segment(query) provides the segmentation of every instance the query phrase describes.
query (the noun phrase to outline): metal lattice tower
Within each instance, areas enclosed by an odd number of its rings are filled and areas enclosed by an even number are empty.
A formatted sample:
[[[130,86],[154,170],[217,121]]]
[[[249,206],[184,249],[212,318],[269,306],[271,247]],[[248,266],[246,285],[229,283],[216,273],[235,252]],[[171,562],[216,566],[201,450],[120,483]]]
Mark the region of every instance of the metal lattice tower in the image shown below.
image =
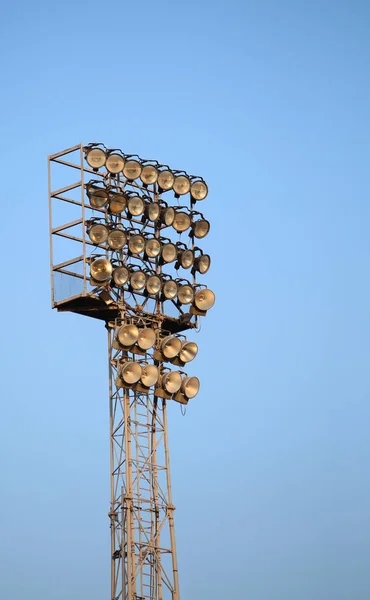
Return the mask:
[[[196,275],[208,271],[210,260],[194,242],[208,234],[209,224],[193,206],[207,195],[207,187],[202,179],[118,151],[110,151],[100,144],[80,144],[49,157],[49,194],[52,304],[60,312],[70,311],[104,321],[108,333],[111,497],[109,514],[111,533],[111,600],[180,600],[179,590],[167,427],[167,405],[170,400],[185,405],[199,390],[199,380],[184,373],[183,368],[197,354],[197,345],[184,337],[183,332],[197,328],[199,319],[214,304],[214,293],[196,282]],[[161,196],[174,189],[175,199],[190,192],[190,208],[169,205]],[[189,230],[190,246],[167,237],[171,226],[177,235]],[[192,281],[179,277],[179,269],[191,269]],[[77,171],[78,179],[71,177]]]

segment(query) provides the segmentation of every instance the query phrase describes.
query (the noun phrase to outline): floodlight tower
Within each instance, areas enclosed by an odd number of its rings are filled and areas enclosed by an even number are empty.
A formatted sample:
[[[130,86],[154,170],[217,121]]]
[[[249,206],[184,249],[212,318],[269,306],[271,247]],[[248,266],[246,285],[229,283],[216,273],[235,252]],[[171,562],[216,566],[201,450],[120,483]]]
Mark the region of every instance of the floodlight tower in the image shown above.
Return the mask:
[[[209,271],[210,257],[197,245],[209,232],[210,224],[195,207],[209,192],[203,179],[158,163],[93,143],[85,146],[81,144],[51,155],[48,160],[50,229],[52,307],[62,312],[72,312],[105,321],[108,337],[111,500],[109,513],[111,533],[111,600],[179,600],[179,591],[167,427],[167,400],[186,405],[199,391],[199,379],[184,372],[185,365],[194,359],[198,351],[197,344],[185,337],[184,332],[197,330],[200,315],[205,316],[214,303],[214,292],[197,282],[197,277]],[[189,200],[187,205],[179,204],[180,197]],[[184,270],[191,275],[183,278]]]

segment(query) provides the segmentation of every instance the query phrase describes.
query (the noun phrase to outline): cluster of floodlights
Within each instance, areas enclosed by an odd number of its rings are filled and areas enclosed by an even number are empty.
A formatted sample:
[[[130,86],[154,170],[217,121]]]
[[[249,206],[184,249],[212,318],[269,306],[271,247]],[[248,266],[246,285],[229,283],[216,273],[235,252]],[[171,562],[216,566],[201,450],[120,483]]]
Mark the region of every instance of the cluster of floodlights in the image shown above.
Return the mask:
[[[181,398],[179,394],[183,396],[186,403],[188,399],[193,398],[198,393],[200,386],[199,378],[193,376],[191,377],[180,371],[172,371],[161,368],[153,364],[149,364],[144,362],[130,361],[124,361],[119,367],[118,372],[121,385],[127,388],[139,391],[143,391],[155,385],[155,395],[166,398],[172,398],[181,402]],[[142,384],[144,389],[140,388]]]
[[[145,186],[157,184],[160,192],[166,192],[172,189],[177,197],[190,193],[193,201],[200,201],[205,199],[208,193],[208,189],[207,185],[202,178],[189,176],[180,171],[172,171],[166,166],[160,165],[155,161],[144,161],[125,155],[120,150],[107,150],[94,146],[85,148],[85,156],[88,164],[95,172],[104,167],[113,177],[122,174],[130,183],[140,179],[144,187]]]
[[[120,348],[133,353],[144,353],[152,348],[156,346],[154,357],[156,360],[172,362],[175,364],[182,365],[192,361],[196,356],[198,352],[198,347],[196,343],[188,340],[183,336],[179,335],[171,335],[158,339],[155,331],[151,328],[146,327],[138,328],[135,324],[129,323],[120,326],[116,333],[115,339],[118,343]]]
[[[167,205],[164,201],[160,200],[153,202],[149,196],[141,196],[135,193],[118,193],[110,194],[107,188],[98,187],[94,184],[90,182],[87,186],[87,193],[91,207],[97,209],[102,209],[106,207],[112,215],[121,215],[125,211],[125,217],[129,219],[141,217],[142,222],[149,221],[162,228],[169,227],[173,227],[177,233],[183,233],[189,230],[189,236],[201,239],[207,236],[210,230],[210,224],[208,220],[204,219],[203,214],[198,211],[190,210],[183,206],[179,206],[175,208]]]

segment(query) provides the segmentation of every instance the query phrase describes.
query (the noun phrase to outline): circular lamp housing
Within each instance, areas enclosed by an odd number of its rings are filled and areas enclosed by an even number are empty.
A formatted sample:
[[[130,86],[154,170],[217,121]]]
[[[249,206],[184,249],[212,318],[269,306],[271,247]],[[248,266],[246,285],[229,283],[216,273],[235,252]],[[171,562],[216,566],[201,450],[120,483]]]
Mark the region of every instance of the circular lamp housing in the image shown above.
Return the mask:
[[[140,163],[136,160],[127,160],[124,165],[123,169],[123,173],[126,178],[131,181],[135,180],[136,179],[140,176],[142,169],[142,167]]]
[[[142,369],[141,380],[144,386],[148,387],[152,386],[156,384],[159,378],[159,368],[154,365],[145,365]]]
[[[145,246],[145,240],[143,236],[139,234],[134,234],[136,235],[130,236],[128,244],[129,249],[132,254],[137,255],[141,254],[144,250]]]
[[[163,170],[159,172],[158,179],[158,184],[163,191],[167,191],[171,189],[173,186],[175,178],[173,174],[170,170]]]
[[[165,391],[166,391],[170,394],[173,394],[179,391],[182,383],[182,379],[180,373],[176,371],[171,371],[162,376],[162,385]]]
[[[178,175],[180,176],[176,176],[174,181],[173,188],[175,193],[180,196],[181,195],[187,194],[190,190],[191,184],[190,185],[190,180],[184,175]]]
[[[110,174],[117,174],[122,171],[124,164],[124,159],[120,154],[112,152],[108,156],[106,160],[106,167]]]
[[[140,364],[136,362],[128,362],[122,366],[120,374],[124,382],[129,385],[137,383],[141,377],[142,371]]]
[[[149,221],[153,222],[157,221],[159,217],[161,212],[161,208],[160,205],[156,202],[151,202],[146,204],[145,208],[145,212],[147,217]]]
[[[204,274],[209,270],[211,262],[211,259],[209,255],[205,254],[204,254],[197,258],[195,265],[196,269],[200,274]]]
[[[158,171],[155,166],[151,165],[143,165],[140,177],[142,182],[146,185],[155,184],[158,178]]]
[[[201,239],[203,238],[209,233],[210,229],[210,222],[204,219],[201,219],[193,223],[193,233],[195,238]]]
[[[145,246],[145,251],[147,256],[151,258],[156,258],[161,252],[161,243],[155,238],[153,238],[148,240]]]
[[[193,360],[196,356],[198,352],[198,347],[196,343],[190,341],[186,341],[182,343],[181,351],[180,349],[179,356],[180,360],[184,363],[187,363]]]
[[[129,272],[127,268],[122,266],[117,268],[113,271],[113,279],[115,284],[119,287],[124,285],[128,282],[129,276]]]
[[[93,148],[87,151],[86,160],[88,164],[92,169],[96,170],[104,166],[104,165],[106,161],[106,155],[104,151],[102,149],[98,148]]]
[[[213,307],[215,300],[215,295],[212,290],[206,289],[200,289],[195,293],[194,302],[195,305],[199,310],[206,311]]]
[[[101,224],[94,224],[89,228],[88,233],[89,236],[91,241],[95,244],[102,244],[106,242],[108,237],[108,228]]]
[[[120,214],[126,208],[127,202],[126,197],[122,194],[115,194],[110,197],[109,204],[109,209],[111,213],[116,214]]]
[[[123,230],[119,229],[114,229],[109,232],[108,237],[108,244],[111,249],[116,250],[123,248],[126,243],[126,236]]]
[[[111,277],[113,269],[111,262],[105,258],[98,258],[93,261],[90,266],[90,273],[93,280],[99,283],[107,282]]]
[[[138,196],[133,196],[129,198],[127,206],[129,213],[133,216],[139,216],[143,214],[145,205],[144,204],[143,200]]]
[[[156,335],[154,330],[150,328],[143,328],[139,330],[138,342],[137,342],[139,347],[143,350],[147,350],[151,348],[155,343],[156,339]]]
[[[191,191],[191,195],[195,200],[200,201],[206,198],[208,194],[208,188],[205,182],[200,180],[192,183],[190,191]]]
[[[94,188],[92,187],[88,189],[88,194],[90,205],[94,208],[101,208],[105,206],[108,202],[109,198],[109,194],[107,190],[100,188]]]
[[[136,343],[138,339],[139,333],[139,329],[133,324],[126,325],[122,325],[118,330],[116,337],[117,341],[124,347],[129,347]]]
[[[191,267],[193,265],[194,261],[194,255],[192,250],[185,250],[180,253],[179,261],[182,268],[187,269]]]
[[[180,304],[184,305],[191,304],[193,301],[194,297],[194,293],[193,288],[189,285],[183,285],[179,287],[177,296],[180,303]]]
[[[172,280],[169,280],[164,283],[163,288],[163,295],[164,295],[166,299],[174,299],[177,295],[178,291],[178,287],[176,282]]]
[[[174,262],[172,261],[176,260],[177,254],[177,250],[175,245],[171,243],[169,243],[163,245],[161,254],[162,256],[163,261],[167,263]]]
[[[180,339],[174,336],[165,337],[161,343],[160,349],[162,353],[165,358],[170,359],[175,358],[179,353],[181,349],[182,344]]]
[[[149,295],[154,296],[158,294],[161,290],[161,285],[162,283],[160,278],[156,275],[152,275],[147,278],[146,285],[146,289]]]
[[[194,397],[195,397],[199,390],[200,386],[200,382],[198,378],[196,377],[184,377],[181,384],[181,391],[184,395],[186,398],[190,399]]]
[[[181,212],[176,212],[172,225],[175,230],[179,233],[186,231],[191,225],[191,221],[190,217],[187,213],[183,212],[179,211]]]
[[[139,270],[134,272],[133,272],[130,279],[131,287],[132,285],[133,290],[138,291],[144,289],[146,281],[146,277],[145,273]]]
[[[170,226],[173,224],[175,217],[175,211],[173,207],[168,207],[163,210],[162,215],[162,221],[165,226]]]

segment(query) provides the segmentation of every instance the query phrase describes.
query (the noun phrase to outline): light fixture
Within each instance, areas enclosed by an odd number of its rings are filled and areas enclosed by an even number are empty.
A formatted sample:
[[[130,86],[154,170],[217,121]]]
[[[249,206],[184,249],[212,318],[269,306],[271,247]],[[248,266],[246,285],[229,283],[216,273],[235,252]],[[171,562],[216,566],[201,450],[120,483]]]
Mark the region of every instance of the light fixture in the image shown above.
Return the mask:
[[[179,357],[180,359],[183,363],[187,363],[193,360],[196,356],[198,352],[198,347],[196,343],[194,342],[188,341],[184,341],[182,344],[181,349],[179,353]]]
[[[175,214],[175,209],[172,207],[166,207],[168,208],[163,208],[161,212],[161,223],[167,227],[172,225],[174,221],[176,213]]]
[[[123,230],[119,229],[113,229],[109,232],[108,237],[108,244],[111,249],[116,250],[123,248],[127,241],[126,236]]]
[[[132,287],[134,291],[139,291],[145,289],[146,277],[145,273],[139,270],[135,270],[131,275],[130,279],[131,287]]]
[[[161,383],[165,391],[170,394],[173,394],[179,391],[182,383],[182,379],[180,373],[177,371],[172,371],[165,373],[162,377]]]
[[[147,292],[150,296],[154,296],[156,295],[160,292],[162,283],[160,278],[156,275],[150,275],[147,279],[146,284],[146,288]]]
[[[133,216],[140,216],[144,211],[144,204],[143,199],[136,195],[135,196],[131,196],[128,201],[127,206],[129,213]]]
[[[200,386],[200,382],[198,378],[196,377],[184,377],[181,384],[181,391],[185,396],[186,398],[190,399],[194,397],[195,397],[199,390]]]
[[[189,285],[181,285],[178,289],[178,293],[177,295],[179,303],[183,305],[191,304],[193,302],[194,296],[193,288]]]
[[[160,349],[162,353],[165,358],[170,359],[175,358],[179,353],[181,349],[182,344],[180,338],[173,336],[167,336],[161,341]]]
[[[200,220],[193,222],[192,229],[193,236],[199,239],[203,238],[208,234],[210,229],[210,222],[204,219],[200,219]]]
[[[136,160],[127,160],[124,165],[123,169],[123,173],[126,178],[131,181],[135,180],[136,179],[140,176],[142,169],[142,167],[140,163]]]
[[[190,216],[186,213],[182,211],[176,211],[176,212],[172,225],[175,230],[179,233],[181,233],[187,230],[191,225],[191,221]]]
[[[120,214],[126,208],[127,202],[126,196],[122,194],[115,194],[110,196],[109,203],[109,209],[111,213],[116,214]]]
[[[87,194],[89,198],[90,205],[94,208],[103,208],[108,202],[109,198],[109,194],[106,189],[87,185]]]
[[[136,325],[132,324],[126,324],[121,326],[118,330],[116,337],[117,341],[124,347],[129,347],[136,343],[138,339],[139,334],[139,330]]]
[[[98,223],[97,223],[91,226],[88,230],[88,234],[90,238],[91,241],[95,244],[102,244],[106,242],[108,237],[108,230],[106,226]]]
[[[194,304],[196,308],[202,311],[206,311],[213,307],[215,300],[215,295],[211,289],[203,288],[198,290],[195,294],[194,299]]]
[[[110,173],[115,175],[122,171],[124,164],[124,158],[119,154],[115,152],[111,152],[107,157],[106,162],[106,167],[109,172]]]
[[[91,149],[87,151],[86,158],[86,160],[88,164],[92,169],[97,170],[102,167],[103,167],[106,161],[106,155],[104,151],[102,149],[98,148],[91,148]]]
[[[166,191],[170,190],[173,186],[175,178],[173,174],[170,170],[165,169],[165,170],[160,171],[158,177],[158,184],[160,188],[164,191]]]
[[[174,262],[172,261],[176,260],[177,254],[177,250],[176,246],[172,243],[166,243],[168,244],[163,244],[162,249],[161,255],[164,262],[167,263]]]
[[[154,222],[155,222],[159,219],[161,211],[161,207],[159,203],[155,202],[147,202],[145,205],[145,215],[149,221]]]
[[[137,255],[141,254],[144,250],[145,246],[145,240],[143,236],[139,234],[135,234],[135,235],[130,236],[128,244],[129,249],[132,254]]]
[[[145,350],[147,350],[151,348],[155,343],[156,339],[156,335],[154,330],[150,328],[141,328],[140,330],[139,328],[139,333],[137,343],[140,349]]]
[[[178,287],[176,282],[172,280],[166,280],[163,286],[163,294],[166,299],[174,299],[177,295],[178,291]]]
[[[191,187],[190,181],[188,177],[184,175],[179,175],[177,176],[176,176],[173,184],[173,188],[176,195],[178,196],[186,194],[190,191],[190,187]]]
[[[161,251],[161,243],[155,238],[151,238],[149,239],[148,239],[145,245],[145,251],[146,255],[150,258],[155,258],[160,255]]]
[[[159,370],[157,366],[148,364],[142,367],[141,380],[144,386],[149,387],[153,386],[154,385],[158,382],[159,376]]]
[[[185,269],[189,268],[193,265],[194,261],[194,254],[192,250],[187,249],[185,250],[181,250],[178,254],[178,262],[181,267]]]
[[[192,198],[195,200],[201,201],[201,200],[205,199],[208,194],[208,189],[207,185],[204,181],[200,180],[196,181],[191,184],[191,190],[190,188]]]
[[[128,281],[129,277],[129,272],[127,268],[122,266],[114,269],[113,274],[113,279],[115,284],[120,287],[121,286],[125,285]]]
[[[209,255],[205,254],[201,254],[200,256],[196,258],[194,263],[195,271],[199,272],[200,274],[204,274],[209,270],[211,262],[211,259]]]
[[[123,381],[128,385],[137,383],[141,377],[142,371],[140,364],[136,362],[127,362],[121,367],[120,374]]]
[[[156,183],[156,182],[158,178],[158,171],[155,166],[148,164],[150,165],[143,165],[140,177],[144,185],[150,185]]]
[[[105,258],[97,258],[91,262],[90,269],[90,273],[93,280],[99,283],[107,282],[111,277],[113,269],[111,262]]]

